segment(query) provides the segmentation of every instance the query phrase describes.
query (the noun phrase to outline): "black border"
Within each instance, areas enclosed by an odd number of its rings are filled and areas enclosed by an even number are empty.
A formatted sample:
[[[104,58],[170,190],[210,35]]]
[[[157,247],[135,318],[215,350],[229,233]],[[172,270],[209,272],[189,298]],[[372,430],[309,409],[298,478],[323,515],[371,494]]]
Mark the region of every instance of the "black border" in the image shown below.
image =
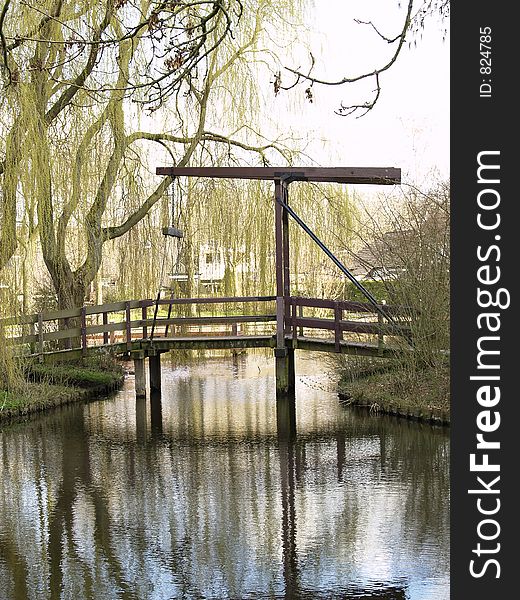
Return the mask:
[[[513,181],[520,172],[520,164],[512,165],[518,154],[512,143],[518,120],[513,104],[519,105],[514,92],[518,71],[515,62],[519,55],[516,42],[520,35],[511,11],[511,4],[475,1],[468,3],[453,3],[451,8],[451,172],[452,230],[451,272],[452,304],[452,333],[451,356],[452,369],[451,484],[451,599],[511,598],[515,596],[517,572],[515,538],[519,501],[514,492],[519,471],[517,464],[518,448],[515,437],[520,440],[520,432],[516,434],[520,397],[515,385],[516,341],[520,332],[515,316],[517,303],[513,288],[518,268],[514,262],[519,254],[520,232],[516,231],[515,206],[519,192],[513,189]],[[511,306],[501,311],[500,348],[501,400],[499,406],[501,424],[495,438],[501,441],[501,449],[492,455],[500,462],[500,490],[501,508],[496,517],[501,527],[499,553],[490,557],[499,559],[501,574],[495,579],[496,568],[488,568],[481,578],[472,577],[469,571],[469,561],[476,556],[472,552],[478,542],[477,525],[482,516],[476,509],[476,496],[467,493],[474,488],[477,474],[470,472],[469,455],[475,451],[477,427],[476,418],[480,408],[476,400],[477,383],[469,379],[476,371],[478,329],[477,278],[478,261],[476,251],[477,245],[490,246],[496,234],[500,235],[500,261],[501,277],[499,286],[511,291]],[[477,153],[486,150],[500,150],[500,207],[501,223],[498,231],[483,232],[477,225],[477,195],[482,186],[477,183]],[[480,73],[480,27],[491,27],[492,47],[492,98],[480,98],[479,88],[485,75]]]

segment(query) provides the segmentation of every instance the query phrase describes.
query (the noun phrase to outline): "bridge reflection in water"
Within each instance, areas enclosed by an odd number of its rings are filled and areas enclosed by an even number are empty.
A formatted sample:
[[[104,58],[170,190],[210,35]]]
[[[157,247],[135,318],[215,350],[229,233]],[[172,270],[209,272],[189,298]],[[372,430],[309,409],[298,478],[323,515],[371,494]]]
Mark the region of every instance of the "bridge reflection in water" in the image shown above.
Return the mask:
[[[238,366],[224,360],[166,370],[162,399],[136,400],[130,383],[115,399],[69,407],[2,432],[0,516],[0,575],[3,598],[213,598],[314,598],[405,599],[448,598],[448,435],[439,429],[346,412],[328,392],[312,390],[299,381],[297,415],[291,402],[272,402],[273,374],[269,358],[238,357]]]

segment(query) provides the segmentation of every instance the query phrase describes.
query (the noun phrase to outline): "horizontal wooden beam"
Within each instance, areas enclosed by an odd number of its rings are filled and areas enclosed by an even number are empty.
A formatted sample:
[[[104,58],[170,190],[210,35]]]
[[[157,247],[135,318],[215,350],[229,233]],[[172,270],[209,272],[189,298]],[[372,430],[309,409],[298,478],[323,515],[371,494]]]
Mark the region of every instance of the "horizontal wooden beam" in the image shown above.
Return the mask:
[[[376,358],[384,358],[396,356],[405,351],[400,348],[395,348],[387,346],[379,347],[374,344],[341,340],[339,352],[343,354],[362,356],[370,356]],[[336,353],[335,340],[328,340],[317,338],[302,337],[298,335],[297,342],[297,348],[301,350]]]
[[[235,179],[274,180],[282,178],[288,182],[297,181],[322,182],[358,184],[393,185],[401,183],[401,169],[393,167],[157,167],[156,174],[165,176],[178,177],[182,176]]]
[[[308,298],[295,296],[290,299],[291,304],[298,306],[319,308],[334,309],[336,306],[347,312],[374,313],[376,312],[373,305],[367,302],[354,301],[334,300],[315,298]],[[385,305],[378,305],[389,314],[398,315],[403,313],[406,314],[406,308],[397,306],[384,304]]]
[[[339,327],[340,331],[364,334],[378,334],[399,336],[400,335],[410,335],[410,328],[406,326],[399,326],[383,324],[376,322],[353,321],[345,320],[339,320]],[[300,327],[317,329],[332,330],[336,329],[336,323],[333,319],[311,318],[297,318],[293,320],[294,327]]]

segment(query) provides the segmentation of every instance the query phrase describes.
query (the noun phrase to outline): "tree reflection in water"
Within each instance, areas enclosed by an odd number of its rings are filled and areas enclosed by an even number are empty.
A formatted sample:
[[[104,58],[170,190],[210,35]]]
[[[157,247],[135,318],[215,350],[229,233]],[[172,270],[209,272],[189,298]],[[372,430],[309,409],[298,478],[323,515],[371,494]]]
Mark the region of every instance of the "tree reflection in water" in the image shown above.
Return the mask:
[[[177,369],[165,377],[163,400],[135,401],[131,386],[114,399],[60,409],[23,424],[12,425],[0,433],[2,453],[0,468],[0,575],[2,599],[51,598],[137,598],[314,598],[401,599],[448,598],[448,565],[449,439],[444,430],[348,411],[339,406],[334,395],[298,387],[297,415],[290,402],[274,402],[272,374],[259,374],[254,359],[219,361],[186,371]]]

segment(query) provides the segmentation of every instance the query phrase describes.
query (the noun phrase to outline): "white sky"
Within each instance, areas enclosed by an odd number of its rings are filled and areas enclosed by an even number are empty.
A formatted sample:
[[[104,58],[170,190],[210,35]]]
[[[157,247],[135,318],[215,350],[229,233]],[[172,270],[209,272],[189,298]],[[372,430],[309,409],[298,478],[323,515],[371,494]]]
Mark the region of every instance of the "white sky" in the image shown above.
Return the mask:
[[[364,87],[355,88],[350,84],[335,87],[313,86],[314,103],[303,103],[300,111],[288,108],[284,99],[277,99],[281,119],[288,120],[292,129],[303,132],[308,132],[312,141],[308,152],[322,166],[394,166],[403,168],[403,180],[425,186],[432,171],[437,171],[442,178],[449,177],[449,36],[443,43],[442,26],[436,18],[431,18],[423,34],[410,39],[417,41],[417,47],[404,48],[396,63],[381,78],[382,93],[376,107],[362,118],[336,116],[334,112],[343,100],[346,104],[362,102],[371,97],[370,91],[376,87],[371,79]],[[314,75],[332,79],[355,75],[385,64],[394,47],[381,40],[369,26],[354,23],[354,19],[371,20],[385,36],[394,37],[401,27],[405,6],[399,9],[397,0],[315,0],[315,9],[309,16],[313,31],[312,50],[317,60]],[[306,56],[302,62],[302,71],[308,64]],[[300,87],[297,93],[303,96],[305,87]],[[283,75],[285,84],[290,83],[290,77]]]

